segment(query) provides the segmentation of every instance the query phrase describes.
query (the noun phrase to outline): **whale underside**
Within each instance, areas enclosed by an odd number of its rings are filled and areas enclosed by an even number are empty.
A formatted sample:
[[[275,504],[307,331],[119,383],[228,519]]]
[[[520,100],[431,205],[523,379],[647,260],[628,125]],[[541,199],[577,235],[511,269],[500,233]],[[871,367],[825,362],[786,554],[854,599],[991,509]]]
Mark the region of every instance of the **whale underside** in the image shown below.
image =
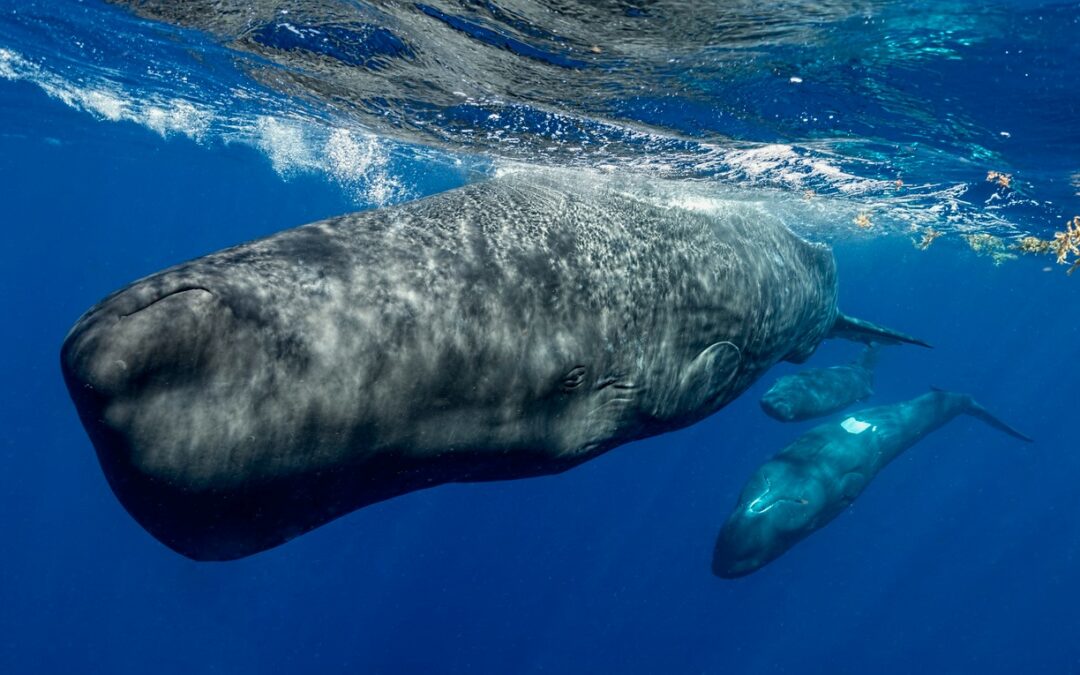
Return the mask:
[[[195,559],[232,559],[270,548],[364,505],[445,482],[501,480],[561,472],[623,443],[686,426],[725,406],[779,360],[803,361],[831,334],[862,340],[918,342],[908,336],[842,315],[836,309],[837,274],[830,250],[801,240],[755,204],[734,202],[707,213],[679,207],[655,185],[634,191],[621,184],[520,172],[402,205],[341,216],[205,256],[139,280],[104,299],[77,321],[60,349],[64,379],[113,491],[136,520],[170,548]]]

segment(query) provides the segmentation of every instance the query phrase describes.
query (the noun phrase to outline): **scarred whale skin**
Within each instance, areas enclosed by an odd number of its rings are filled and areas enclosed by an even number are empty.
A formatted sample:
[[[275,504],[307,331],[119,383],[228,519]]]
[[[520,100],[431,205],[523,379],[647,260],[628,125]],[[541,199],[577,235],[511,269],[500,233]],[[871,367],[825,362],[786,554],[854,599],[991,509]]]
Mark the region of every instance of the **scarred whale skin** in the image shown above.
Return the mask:
[[[655,194],[644,197],[595,181],[527,173],[513,174],[395,207],[351,214],[275,234],[155,273],[107,297],[78,320],[62,345],[61,362],[66,383],[111,487],[130,514],[157,539],[188,557],[204,560],[237,558],[273,547],[357,508],[401,494],[448,482],[508,479],[561,472],[623,443],[692,424],[726,405],[780,359],[805,360],[834,326],[846,337],[870,324],[851,325],[836,311],[837,280],[834,260],[828,248],[807,243],[752,205],[733,203],[713,214],[673,206]]]
[[[850,506],[882,469],[907,449],[960,414],[970,415],[1013,437],[1028,442],[1032,440],[992,415],[969,395],[936,390],[905,402],[860,410],[840,419],[819,425],[801,436],[756,470],[744,487],[735,508],[724,523],[714,549],[713,572],[723,578],[735,578],[752,573],[780,556],[800,541],[826,525]]]

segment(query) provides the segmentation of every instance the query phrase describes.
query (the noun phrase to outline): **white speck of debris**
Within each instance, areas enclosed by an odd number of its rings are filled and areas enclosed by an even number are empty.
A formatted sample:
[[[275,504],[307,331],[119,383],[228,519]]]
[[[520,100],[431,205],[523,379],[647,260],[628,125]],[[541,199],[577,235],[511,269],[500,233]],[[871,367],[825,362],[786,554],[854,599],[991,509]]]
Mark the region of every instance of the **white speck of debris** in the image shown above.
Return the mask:
[[[803,78],[796,76],[792,76],[789,81],[792,83],[798,84],[803,82]]]
[[[1006,131],[1001,131],[1000,130],[999,135],[1006,138],[1010,138],[1011,137],[1011,133]]]

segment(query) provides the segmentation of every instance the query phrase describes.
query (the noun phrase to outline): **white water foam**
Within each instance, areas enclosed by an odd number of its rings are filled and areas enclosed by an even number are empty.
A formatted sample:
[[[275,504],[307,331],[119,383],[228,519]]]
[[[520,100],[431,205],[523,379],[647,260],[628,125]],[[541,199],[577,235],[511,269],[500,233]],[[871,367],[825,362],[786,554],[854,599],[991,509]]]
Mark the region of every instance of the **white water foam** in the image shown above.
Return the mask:
[[[182,136],[201,143],[216,141],[245,144],[260,150],[269,160],[274,170],[285,180],[306,173],[320,173],[337,183],[358,203],[382,205],[409,197],[400,180],[389,174],[392,145],[370,134],[311,121],[263,115],[245,116],[175,97],[167,97],[153,92],[133,91],[114,82],[98,81],[78,83],[25,58],[13,50],[0,47],[0,79],[31,82],[52,98],[103,121],[135,123],[164,137]]]
[[[136,95],[116,83],[96,82],[88,84],[77,84],[26,59],[12,50],[0,48],[0,77],[10,80],[31,82],[36,85],[49,96],[72,108],[88,113],[101,120],[113,122],[133,122],[154,131],[163,137],[177,134],[200,141],[207,132],[214,117],[213,113],[184,100],[147,93]]]
[[[719,159],[727,168],[728,173],[742,174],[753,181],[767,181],[794,189],[800,189],[817,185],[824,185],[845,194],[861,194],[879,191],[888,188],[889,182],[859,176],[844,171],[820,157],[808,156],[798,152],[793,146],[781,144],[770,144],[746,149],[725,149]]]
[[[286,179],[299,173],[318,172],[325,174],[358,200],[380,205],[398,201],[409,195],[399,181],[388,172],[390,153],[387,145],[373,135],[342,128],[335,128],[302,120],[292,120],[260,115],[254,122],[252,130],[253,144],[268,157],[275,171]]]

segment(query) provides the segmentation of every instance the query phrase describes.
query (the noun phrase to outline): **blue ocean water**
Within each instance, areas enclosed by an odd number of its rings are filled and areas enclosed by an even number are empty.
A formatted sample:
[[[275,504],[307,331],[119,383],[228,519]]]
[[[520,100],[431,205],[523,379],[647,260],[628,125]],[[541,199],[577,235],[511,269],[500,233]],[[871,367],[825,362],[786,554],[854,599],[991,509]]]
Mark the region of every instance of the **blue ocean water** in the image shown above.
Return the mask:
[[[546,26],[529,7],[552,3],[433,3],[408,14],[393,3],[341,3],[367,18],[332,21],[305,3],[256,3],[243,26],[140,8],[57,0],[0,4],[0,165],[5,243],[0,271],[3,462],[0,495],[0,672],[641,673],[1063,673],[1080,671],[1077,559],[1080,555],[1077,424],[1080,286],[1052,256],[1022,256],[1010,247],[1024,234],[1048,238],[1080,211],[1080,76],[1076,3],[734,3],[729,15],[679,23],[678,3],[598,3],[623,22],[588,45],[573,28],[591,17],[570,3]],[[650,172],[720,189],[756,190],[804,219],[791,225],[836,249],[843,310],[926,338],[935,349],[889,348],[878,366],[874,403],[903,400],[937,386],[968,392],[1037,441],[1024,446],[970,418],[959,418],[890,465],[846,514],[753,576],[725,582],[708,571],[714,538],[750,471],[813,424],[781,425],[762,414],[756,401],[776,376],[799,368],[783,363],[727,408],[691,428],[622,447],[562,475],[501,483],[443,486],[368,507],[265,553],[229,563],[194,563],[162,547],[130,518],[110,492],[62,383],[56,355],[65,333],[80,313],[113,289],[160,268],[245,240],[338,213],[413,198],[463,184],[512,162],[570,164],[588,170]],[[829,365],[851,359],[858,347],[831,341],[809,363]],[[502,61],[531,74],[516,80],[498,67]],[[471,86],[460,101],[431,93]],[[985,179],[990,170],[1010,175],[1009,187]],[[362,106],[348,94],[379,88]],[[394,88],[406,75],[413,99]],[[943,234],[920,250],[927,229]],[[656,20],[637,34],[632,22]]]

